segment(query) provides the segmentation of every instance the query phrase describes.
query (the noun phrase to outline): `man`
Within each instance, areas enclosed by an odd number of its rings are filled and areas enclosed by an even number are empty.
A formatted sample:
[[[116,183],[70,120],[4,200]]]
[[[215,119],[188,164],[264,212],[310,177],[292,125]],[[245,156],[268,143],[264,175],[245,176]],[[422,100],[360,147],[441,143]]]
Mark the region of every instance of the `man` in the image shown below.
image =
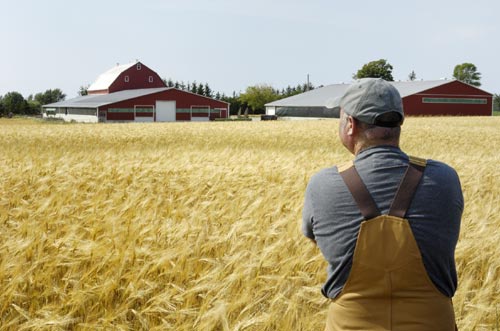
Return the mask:
[[[440,162],[410,157],[399,148],[399,138],[404,117],[401,98],[397,90],[389,83],[381,79],[367,78],[354,82],[337,102],[340,109],[339,137],[343,145],[355,156],[354,161],[347,164],[322,170],[311,178],[306,191],[303,213],[303,234],[315,242],[328,263],[327,278],[322,288],[323,295],[331,299],[328,313],[326,330],[395,330],[414,331],[439,330],[455,330],[455,319],[451,299],[457,287],[457,279],[454,256],[463,208],[463,197],[458,176],[452,168]]]

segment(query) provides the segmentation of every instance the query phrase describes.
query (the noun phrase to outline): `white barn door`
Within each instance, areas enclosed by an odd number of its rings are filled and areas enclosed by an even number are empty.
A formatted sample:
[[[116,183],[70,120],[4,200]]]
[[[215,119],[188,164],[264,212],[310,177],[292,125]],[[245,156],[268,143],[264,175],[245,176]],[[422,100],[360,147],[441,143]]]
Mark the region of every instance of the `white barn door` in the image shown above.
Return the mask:
[[[159,122],[171,122],[176,121],[176,102],[174,101],[156,101],[156,121]]]

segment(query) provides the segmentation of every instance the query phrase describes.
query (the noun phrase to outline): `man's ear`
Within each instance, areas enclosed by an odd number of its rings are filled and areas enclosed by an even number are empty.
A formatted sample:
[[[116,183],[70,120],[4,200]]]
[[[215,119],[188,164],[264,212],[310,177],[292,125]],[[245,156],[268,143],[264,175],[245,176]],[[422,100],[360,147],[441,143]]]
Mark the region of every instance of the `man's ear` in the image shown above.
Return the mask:
[[[357,123],[356,122],[352,116],[348,116],[347,120],[347,124],[346,131],[347,135],[348,135],[352,136],[357,127],[356,126]]]

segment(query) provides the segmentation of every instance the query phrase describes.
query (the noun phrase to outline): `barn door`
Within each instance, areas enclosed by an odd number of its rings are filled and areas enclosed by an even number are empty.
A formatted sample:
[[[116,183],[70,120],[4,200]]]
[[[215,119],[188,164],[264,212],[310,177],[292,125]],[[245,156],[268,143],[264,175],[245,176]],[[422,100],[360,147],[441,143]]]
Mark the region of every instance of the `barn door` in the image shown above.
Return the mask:
[[[174,101],[156,101],[156,121],[159,122],[172,122],[176,121],[176,102]]]

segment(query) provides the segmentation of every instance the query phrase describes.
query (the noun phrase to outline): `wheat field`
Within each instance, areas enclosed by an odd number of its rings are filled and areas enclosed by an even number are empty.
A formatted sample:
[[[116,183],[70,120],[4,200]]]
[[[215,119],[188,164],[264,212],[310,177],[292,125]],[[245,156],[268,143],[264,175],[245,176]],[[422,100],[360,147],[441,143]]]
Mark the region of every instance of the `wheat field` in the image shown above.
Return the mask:
[[[311,175],[322,168],[352,159],[337,140],[337,120],[306,121],[116,124],[54,124],[24,119],[0,119],[0,330],[323,330],[328,301],[319,294],[327,267],[319,252],[299,231],[304,190]],[[460,330],[500,330],[500,117],[445,118],[408,118],[403,126],[402,147],[408,154],[444,161],[456,168],[463,186],[465,205],[460,238],[456,254],[460,286],[453,300]]]

